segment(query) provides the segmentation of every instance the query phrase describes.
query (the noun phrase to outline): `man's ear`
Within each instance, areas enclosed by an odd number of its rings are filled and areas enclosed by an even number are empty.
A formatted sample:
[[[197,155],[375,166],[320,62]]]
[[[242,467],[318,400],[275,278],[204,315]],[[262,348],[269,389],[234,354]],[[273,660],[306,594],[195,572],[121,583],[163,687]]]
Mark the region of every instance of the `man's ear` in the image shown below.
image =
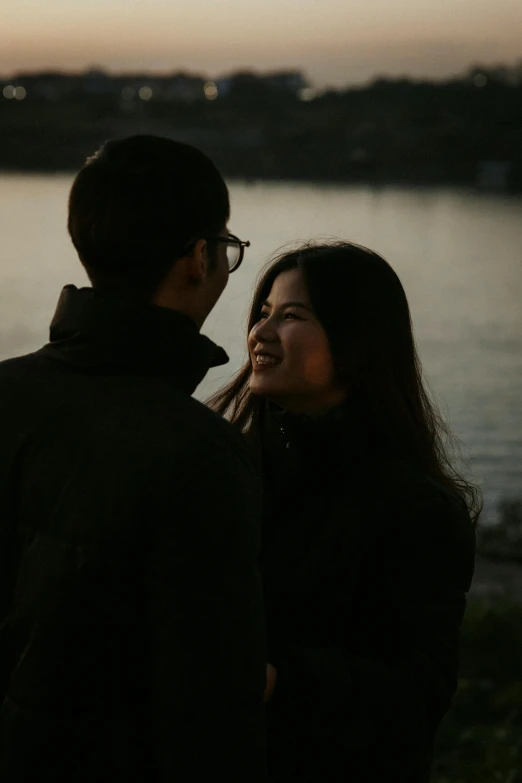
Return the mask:
[[[187,253],[184,259],[187,275],[190,282],[198,285],[203,282],[207,275],[208,271],[208,245],[205,239],[199,239],[189,253]]]

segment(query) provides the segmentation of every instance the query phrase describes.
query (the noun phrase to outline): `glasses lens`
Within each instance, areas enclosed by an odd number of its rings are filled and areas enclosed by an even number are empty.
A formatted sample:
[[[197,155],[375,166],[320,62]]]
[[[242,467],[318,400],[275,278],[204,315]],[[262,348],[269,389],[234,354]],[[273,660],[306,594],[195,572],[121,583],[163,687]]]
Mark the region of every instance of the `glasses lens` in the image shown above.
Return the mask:
[[[229,270],[233,269],[238,262],[240,255],[240,248],[238,244],[227,244],[227,254],[228,264]]]

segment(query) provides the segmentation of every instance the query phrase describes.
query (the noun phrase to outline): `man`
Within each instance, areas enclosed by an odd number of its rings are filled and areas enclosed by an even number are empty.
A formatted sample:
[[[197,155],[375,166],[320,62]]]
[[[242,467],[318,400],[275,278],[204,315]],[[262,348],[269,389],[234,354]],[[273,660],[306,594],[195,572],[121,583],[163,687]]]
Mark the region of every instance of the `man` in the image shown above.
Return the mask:
[[[64,287],[50,328],[50,342],[37,352],[0,363],[0,779],[5,783],[45,779],[56,783],[86,781],[260,781],[264,776],[262,706],[266,663],[260,587],[256,563],[261,502],[258,478],[240,437],[231,426],[190,396],[210,367],[226,363],[228,356],[198,331],[226,286],[231,264],[239,265],[245,244],[228,234],[229,202],[227,187],[211,161],[193,147],[156,137],[139,136],[107,143],[80,171],[70,192],[68,228],[93,288]]]

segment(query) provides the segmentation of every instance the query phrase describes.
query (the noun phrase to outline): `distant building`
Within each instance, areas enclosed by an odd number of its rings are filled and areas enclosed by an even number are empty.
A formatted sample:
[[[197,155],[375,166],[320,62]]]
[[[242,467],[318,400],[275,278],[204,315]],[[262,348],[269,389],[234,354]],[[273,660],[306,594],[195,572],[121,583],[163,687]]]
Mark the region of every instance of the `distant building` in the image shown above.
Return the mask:
[[[281,71],[268,74],[261,77],[266,83],[275,88],[296,94],[296,93],[310,85],[304,76],[300,71]]]
[[[15,83],[23,85],[30,97],[48,101],[58,101],[68,97],[78,90],[79,86],[79,76],[50,71],[39,73],[21,73],[13,78]]]
[[[230,93],[249,92],[253,90],[264,93],[274,91],[295,95],[308,86],[308,82],[300,71],[279,71],[262,74],[254,71],[247,70],[236,72],[214,80],[220,95],[225,96]]]
[[[172,75],[168,77],[165,84],[164,97],[168,100],[172,100],[187,103],[191,103],[204,98],[204,86],[207,80],[201,77],[187,74],[180,72]]]
[[[203,88],[206,80],[199,76],[188,75],[181,72],[167,75],[128,74],[117,77],[117,90],[125,100],[146,96],[151,100],[159,100],[165,102],[176,102],[191,103],[204,98]]]
[[[222,77],[214,80],[218,90],[219,96],[223,97],[227,95],[230,91],[233,83],[233,77]]]
[[[81,75],[82,91],[88,95],[98,96],[116,94],[119,90],[114,78],[110,77],[106,72],[101,69],[94,68],[87,71]]]
[[[113,96],[127,103],[142,96],[147,96],[146,100],[157,100],[190,103],[206,99],[205,86],[209,84],[208,78],[180,71],[163,75],[140,73],[131,73],[112,75],[100,68],[91,68],[85,72],[77,74],[51,72],[20,74],[5,82],[2,86],[15,82],[23,85],[31,96],[50,101],[59,101],[75,96],[93,97]],[[248,71],[242,71],[211,81],[217,89],[217,96],[224,97],[234,90],[247,91],[258,88],[262,91],[277,91],[295,95],[308,86],[308,82],[299,71],[281,71],[265,74]]]

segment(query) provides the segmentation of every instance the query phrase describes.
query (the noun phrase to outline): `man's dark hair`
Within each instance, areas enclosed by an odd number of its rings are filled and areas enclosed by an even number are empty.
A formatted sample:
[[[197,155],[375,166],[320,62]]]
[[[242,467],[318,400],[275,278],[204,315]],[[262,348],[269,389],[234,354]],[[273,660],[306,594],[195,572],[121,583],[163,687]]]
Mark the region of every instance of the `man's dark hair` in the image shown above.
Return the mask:
[[[70,193],[68,227],[71,238],[93,286],[99,289],[112,289],[147,298],[155,293],[174,261],[183,255],[197,239],[217,234],[225,228],[230,211],[228,190],[222,176],[209,158],[194,147],[162,137],[142,135],[110,141],[88,160],[75,179]]]

